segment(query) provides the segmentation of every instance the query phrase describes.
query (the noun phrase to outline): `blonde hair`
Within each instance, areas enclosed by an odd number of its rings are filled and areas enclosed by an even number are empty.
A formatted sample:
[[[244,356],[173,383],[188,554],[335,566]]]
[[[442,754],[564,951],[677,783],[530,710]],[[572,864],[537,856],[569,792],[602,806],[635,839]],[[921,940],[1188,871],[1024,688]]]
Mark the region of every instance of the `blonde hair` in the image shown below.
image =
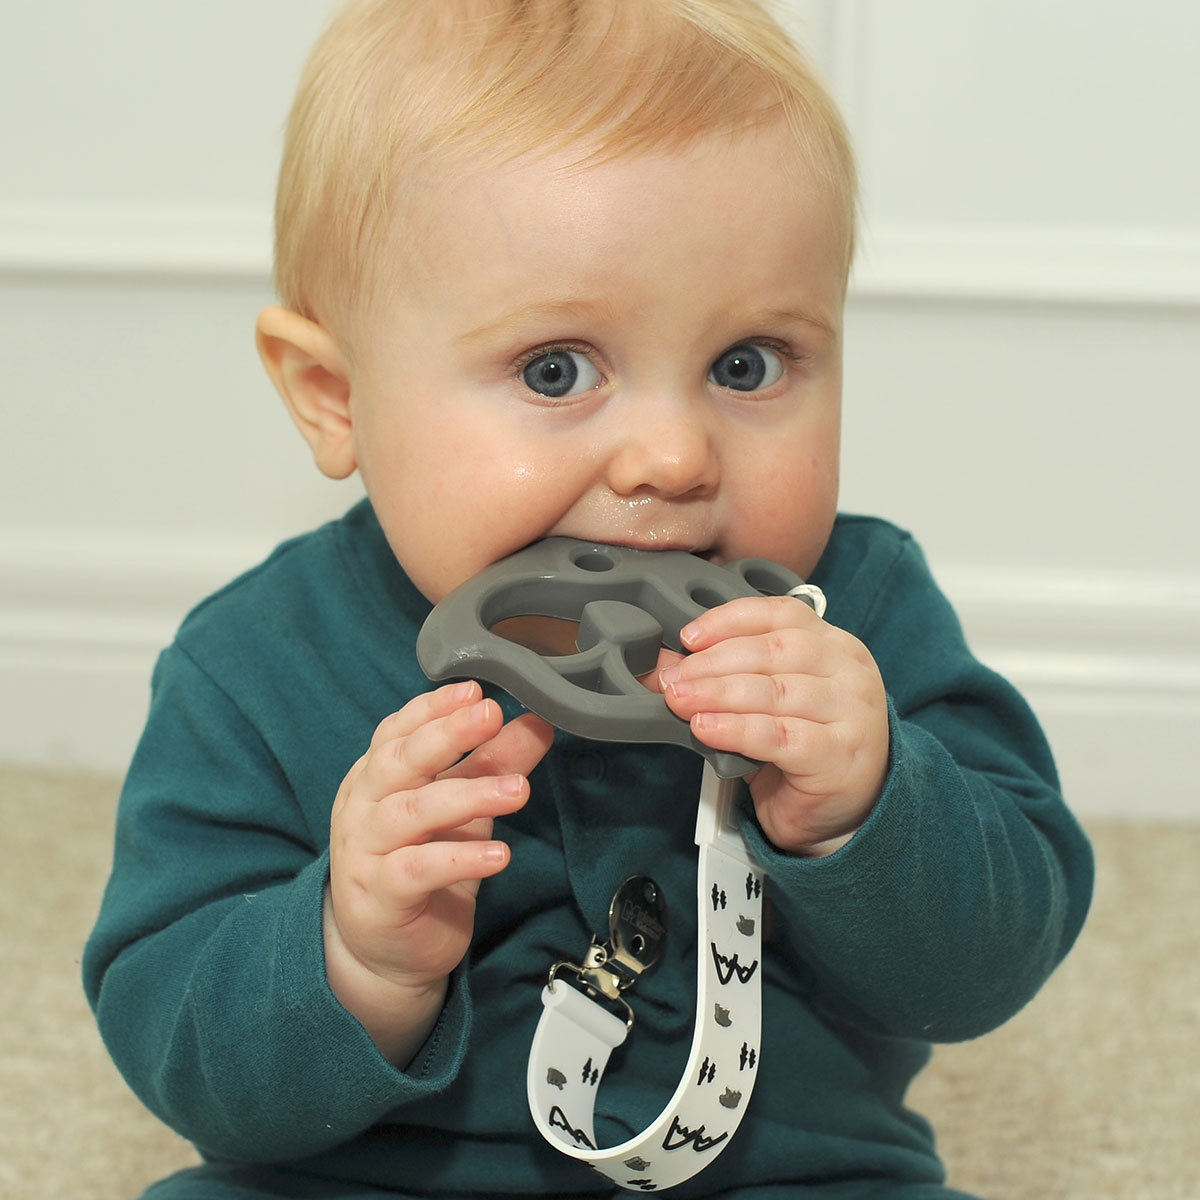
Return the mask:
[[[760,0],[349,0],[318,42],[301,77],[286,136],[276,204],[275,282],[282,302],[349,341],[353,311],[368,300],[393,211],[408,193],[483,152],[506,157],[585,144],[596,161],[632,152],[676,149],[704,135],[784,118],[805,158],[845,214],[847,269],[852,252],[856,187],[852,152],[842,121],[826,90]]]

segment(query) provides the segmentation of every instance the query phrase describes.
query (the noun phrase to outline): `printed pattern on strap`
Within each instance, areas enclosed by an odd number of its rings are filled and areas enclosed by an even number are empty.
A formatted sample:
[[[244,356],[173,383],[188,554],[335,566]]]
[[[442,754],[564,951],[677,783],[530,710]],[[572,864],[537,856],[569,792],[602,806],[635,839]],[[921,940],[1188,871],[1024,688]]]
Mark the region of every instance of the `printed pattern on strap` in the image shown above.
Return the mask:
[[[667,1107],[645,1132],[613,1148],[597,1148],[594,1127],[596,1097],[611,1051],[626,1039],[626,1023],[561,978],[542,991],[543,1011],[531,1049],[527,1085],[530,1108],[540,1132],[556,1148],[588,1164],[621,1187],[633,1191],[661,1191],[687,1180],[710,1163],[727,1146],[749,1103],[759,1063],[761,1026],[761,937],[763,873],[742,854],[702,842],[699,856],[698,911],[697,1017],[687,1069]]]

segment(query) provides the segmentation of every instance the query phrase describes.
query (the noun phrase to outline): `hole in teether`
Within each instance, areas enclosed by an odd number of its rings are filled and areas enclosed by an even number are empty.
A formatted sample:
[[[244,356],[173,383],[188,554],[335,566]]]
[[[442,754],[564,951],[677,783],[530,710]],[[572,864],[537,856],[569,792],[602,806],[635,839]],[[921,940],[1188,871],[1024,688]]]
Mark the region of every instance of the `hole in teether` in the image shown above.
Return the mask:
[[[690,589],[689,594],[692,600],[703,608],[710,609],[725,603],[729,598],[713,587],[705,584],[697,584]]]
[[[597,573],[612,570],[617,564],[615,558],[604,548],[597,547],[579,548],[572,553],[572,561],[578,567],[584,570]]]
[[[635,934],[630,941],[630,949],[634,956],[640,956],[645,947],[645,939],[641,934]]]
[[[548,657],[558,657],[576,654],[579,622],[562,618],[525,615],[507,618],[496,623],[491,629],[492,634],[532,650],[537,654]]]

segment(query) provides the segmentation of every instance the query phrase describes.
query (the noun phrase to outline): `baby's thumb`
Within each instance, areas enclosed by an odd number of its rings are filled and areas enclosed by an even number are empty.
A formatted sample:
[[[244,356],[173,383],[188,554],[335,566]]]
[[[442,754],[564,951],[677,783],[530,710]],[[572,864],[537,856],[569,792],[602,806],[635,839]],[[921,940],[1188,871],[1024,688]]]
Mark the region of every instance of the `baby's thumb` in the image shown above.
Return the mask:
[[[639,681],[649,690],[658,694],[662,694],[664,690],[659,680],[660,672],[667,668],[681,661],[685,656],[675,651],[662,646],[659,651],[658,659],[653,670],[639,677]]]

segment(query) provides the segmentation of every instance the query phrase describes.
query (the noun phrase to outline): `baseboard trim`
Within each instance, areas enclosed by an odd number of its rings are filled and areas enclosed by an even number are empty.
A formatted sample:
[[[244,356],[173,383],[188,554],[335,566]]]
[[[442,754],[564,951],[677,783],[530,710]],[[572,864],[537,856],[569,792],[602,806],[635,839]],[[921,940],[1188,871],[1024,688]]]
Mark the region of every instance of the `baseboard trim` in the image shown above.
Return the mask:
[[[965,567],[942,571],[941,582],[955,603],[976,654],[1017,683],[1037,710],[1055,747],[1068,796],[1081,815],[1200,821],[1192,750],[1200,720],[1200,577],[1186,574],[1140,577],[1136,583],[1107,572],[1029,570],[1017,573]],[[267,546],[251,540],[198,540],[161,546],[118,539],[33,539],[0,534],[0,686],[6,719],[0,726],[0,762],[119,771],[127,763],[146,713],[149,675],[156,655],[192,604],[265,554]]]
[[[270,544],[252,539],[150,539],[116,536],[36,534],[0,530],[0,698],[6,718],[0,725],[0,761],[18,764],[121,771],[128,762],[145,717],[150,673],[158,651],[170,641],[184,614],[203,597],[264,556]]]

